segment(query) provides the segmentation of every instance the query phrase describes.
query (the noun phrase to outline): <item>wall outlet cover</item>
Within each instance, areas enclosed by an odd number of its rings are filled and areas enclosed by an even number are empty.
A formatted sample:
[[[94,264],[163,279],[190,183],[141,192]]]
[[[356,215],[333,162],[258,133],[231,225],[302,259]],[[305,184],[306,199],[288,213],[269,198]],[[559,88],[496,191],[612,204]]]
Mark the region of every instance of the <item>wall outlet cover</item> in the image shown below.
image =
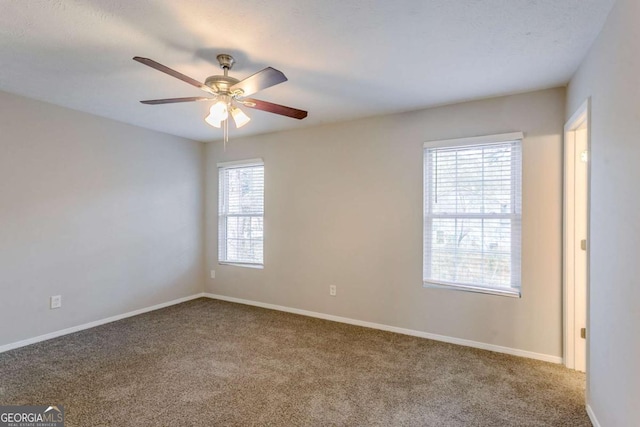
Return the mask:
[[[61,295],[57,295],[55,296],[51,296],[50,299],[50,308],[53,309],[60,308],[62,304],[62,299]]]

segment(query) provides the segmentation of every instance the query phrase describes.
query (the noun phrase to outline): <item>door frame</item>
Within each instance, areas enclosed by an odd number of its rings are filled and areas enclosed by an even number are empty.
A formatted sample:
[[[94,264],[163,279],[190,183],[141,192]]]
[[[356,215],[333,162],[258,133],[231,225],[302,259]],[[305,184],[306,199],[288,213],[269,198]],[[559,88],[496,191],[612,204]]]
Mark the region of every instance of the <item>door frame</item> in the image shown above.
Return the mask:
[[[589,309],[590,255],[590,215],[591,183],[591,99],[587,98],[566,123],[564,127],[564,165],[563,230],[563,324],[564,363],[567,368],[575,369],[575,343],[573,331],[575,330],[575,299],[574,260],[576,252],[574,226],[575,211],[573,203],[574,197],[575,173],[574,163],[575,159],[575,141],[574,134],[583,122],[587,121],[587,150],[588,154],[587,169],[587,242],[586,253],[587,261],[586,284],[586,326],[587,330],[586,361],[586,370],[588,375],[589,367],[589,342],[590,318]]]

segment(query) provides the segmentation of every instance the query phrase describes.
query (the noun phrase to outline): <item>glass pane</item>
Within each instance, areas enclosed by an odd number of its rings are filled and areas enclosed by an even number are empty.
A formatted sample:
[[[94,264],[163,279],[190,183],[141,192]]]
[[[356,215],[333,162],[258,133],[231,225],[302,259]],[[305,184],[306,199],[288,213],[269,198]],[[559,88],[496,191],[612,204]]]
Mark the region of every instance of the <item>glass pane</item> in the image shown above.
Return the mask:
[[[432,218],[431,237],[430,280],[466,284],[486,285],[493,287],[511,287],[511,219],[452,218]]]
[[[230,262],[247,263],[263,263],[263,217],[253,216],[241,216],[239,217],[227,217],[227,256],[224,261]]]
[[[227,214],[255,214],[262,213],[264,209],[264,166],[254,166],[252,167],[236,168],[224,169],[224,179],[226,183],[226,200],[224,200]]]
[[[511,170],[513,158],[512,144],[503,144],[465,147],[454,149],[435,149],[429,150],[428,177],[431,208],[433,213],[475,213],[479,214],[490,213],[509,213],[513,212],[512,199],[512,188],[514,184]]]

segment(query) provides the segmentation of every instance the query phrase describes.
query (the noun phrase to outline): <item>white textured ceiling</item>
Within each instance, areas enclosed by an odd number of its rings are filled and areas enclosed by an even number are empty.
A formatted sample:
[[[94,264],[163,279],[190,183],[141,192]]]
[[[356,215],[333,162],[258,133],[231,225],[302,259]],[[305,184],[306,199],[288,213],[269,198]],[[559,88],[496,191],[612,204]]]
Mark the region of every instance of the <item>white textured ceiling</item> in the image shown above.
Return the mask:
[[[220,139],[220,132],[204,123],[208,103],[187,103],[155,106],[141,105],[138,100],[204,95],[200,90],[132,60],[133,55],[148,57],[201,81],[220,72],[215,58],[218,53],[232,53],[238,62],[230,74],[241,79],[269,65],[284,72],[290,80],[256,94],[256,98],[308,110],[310,117],[301,121],[247,109],[252,121],[241,130],[231,129],[231,137],[416,109],[448,103],[558,86],[567,82],[599,32],[614,0],[255,0],[231,1],[193,0],[0,0],[0,90],[14,93],[171,134],[204,141]]]

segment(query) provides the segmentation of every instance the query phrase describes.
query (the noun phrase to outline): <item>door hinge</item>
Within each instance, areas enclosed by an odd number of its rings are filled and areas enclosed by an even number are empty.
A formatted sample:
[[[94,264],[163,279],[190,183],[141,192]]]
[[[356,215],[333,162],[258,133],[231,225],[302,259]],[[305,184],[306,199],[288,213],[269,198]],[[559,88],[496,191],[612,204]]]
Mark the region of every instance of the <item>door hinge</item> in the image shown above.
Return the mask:
[[[587,163],[588,161],[588,151],[585,150],[580,153],[580,159],[583,163]]]
[[[586,239],[582,239],[580,242],[580,246],[581,250],[585,250],[586,252],[587,247],[587,243]]]
[[[586,339],[586,328],[581,328],[580,331],[580,337],[584,339]]]

